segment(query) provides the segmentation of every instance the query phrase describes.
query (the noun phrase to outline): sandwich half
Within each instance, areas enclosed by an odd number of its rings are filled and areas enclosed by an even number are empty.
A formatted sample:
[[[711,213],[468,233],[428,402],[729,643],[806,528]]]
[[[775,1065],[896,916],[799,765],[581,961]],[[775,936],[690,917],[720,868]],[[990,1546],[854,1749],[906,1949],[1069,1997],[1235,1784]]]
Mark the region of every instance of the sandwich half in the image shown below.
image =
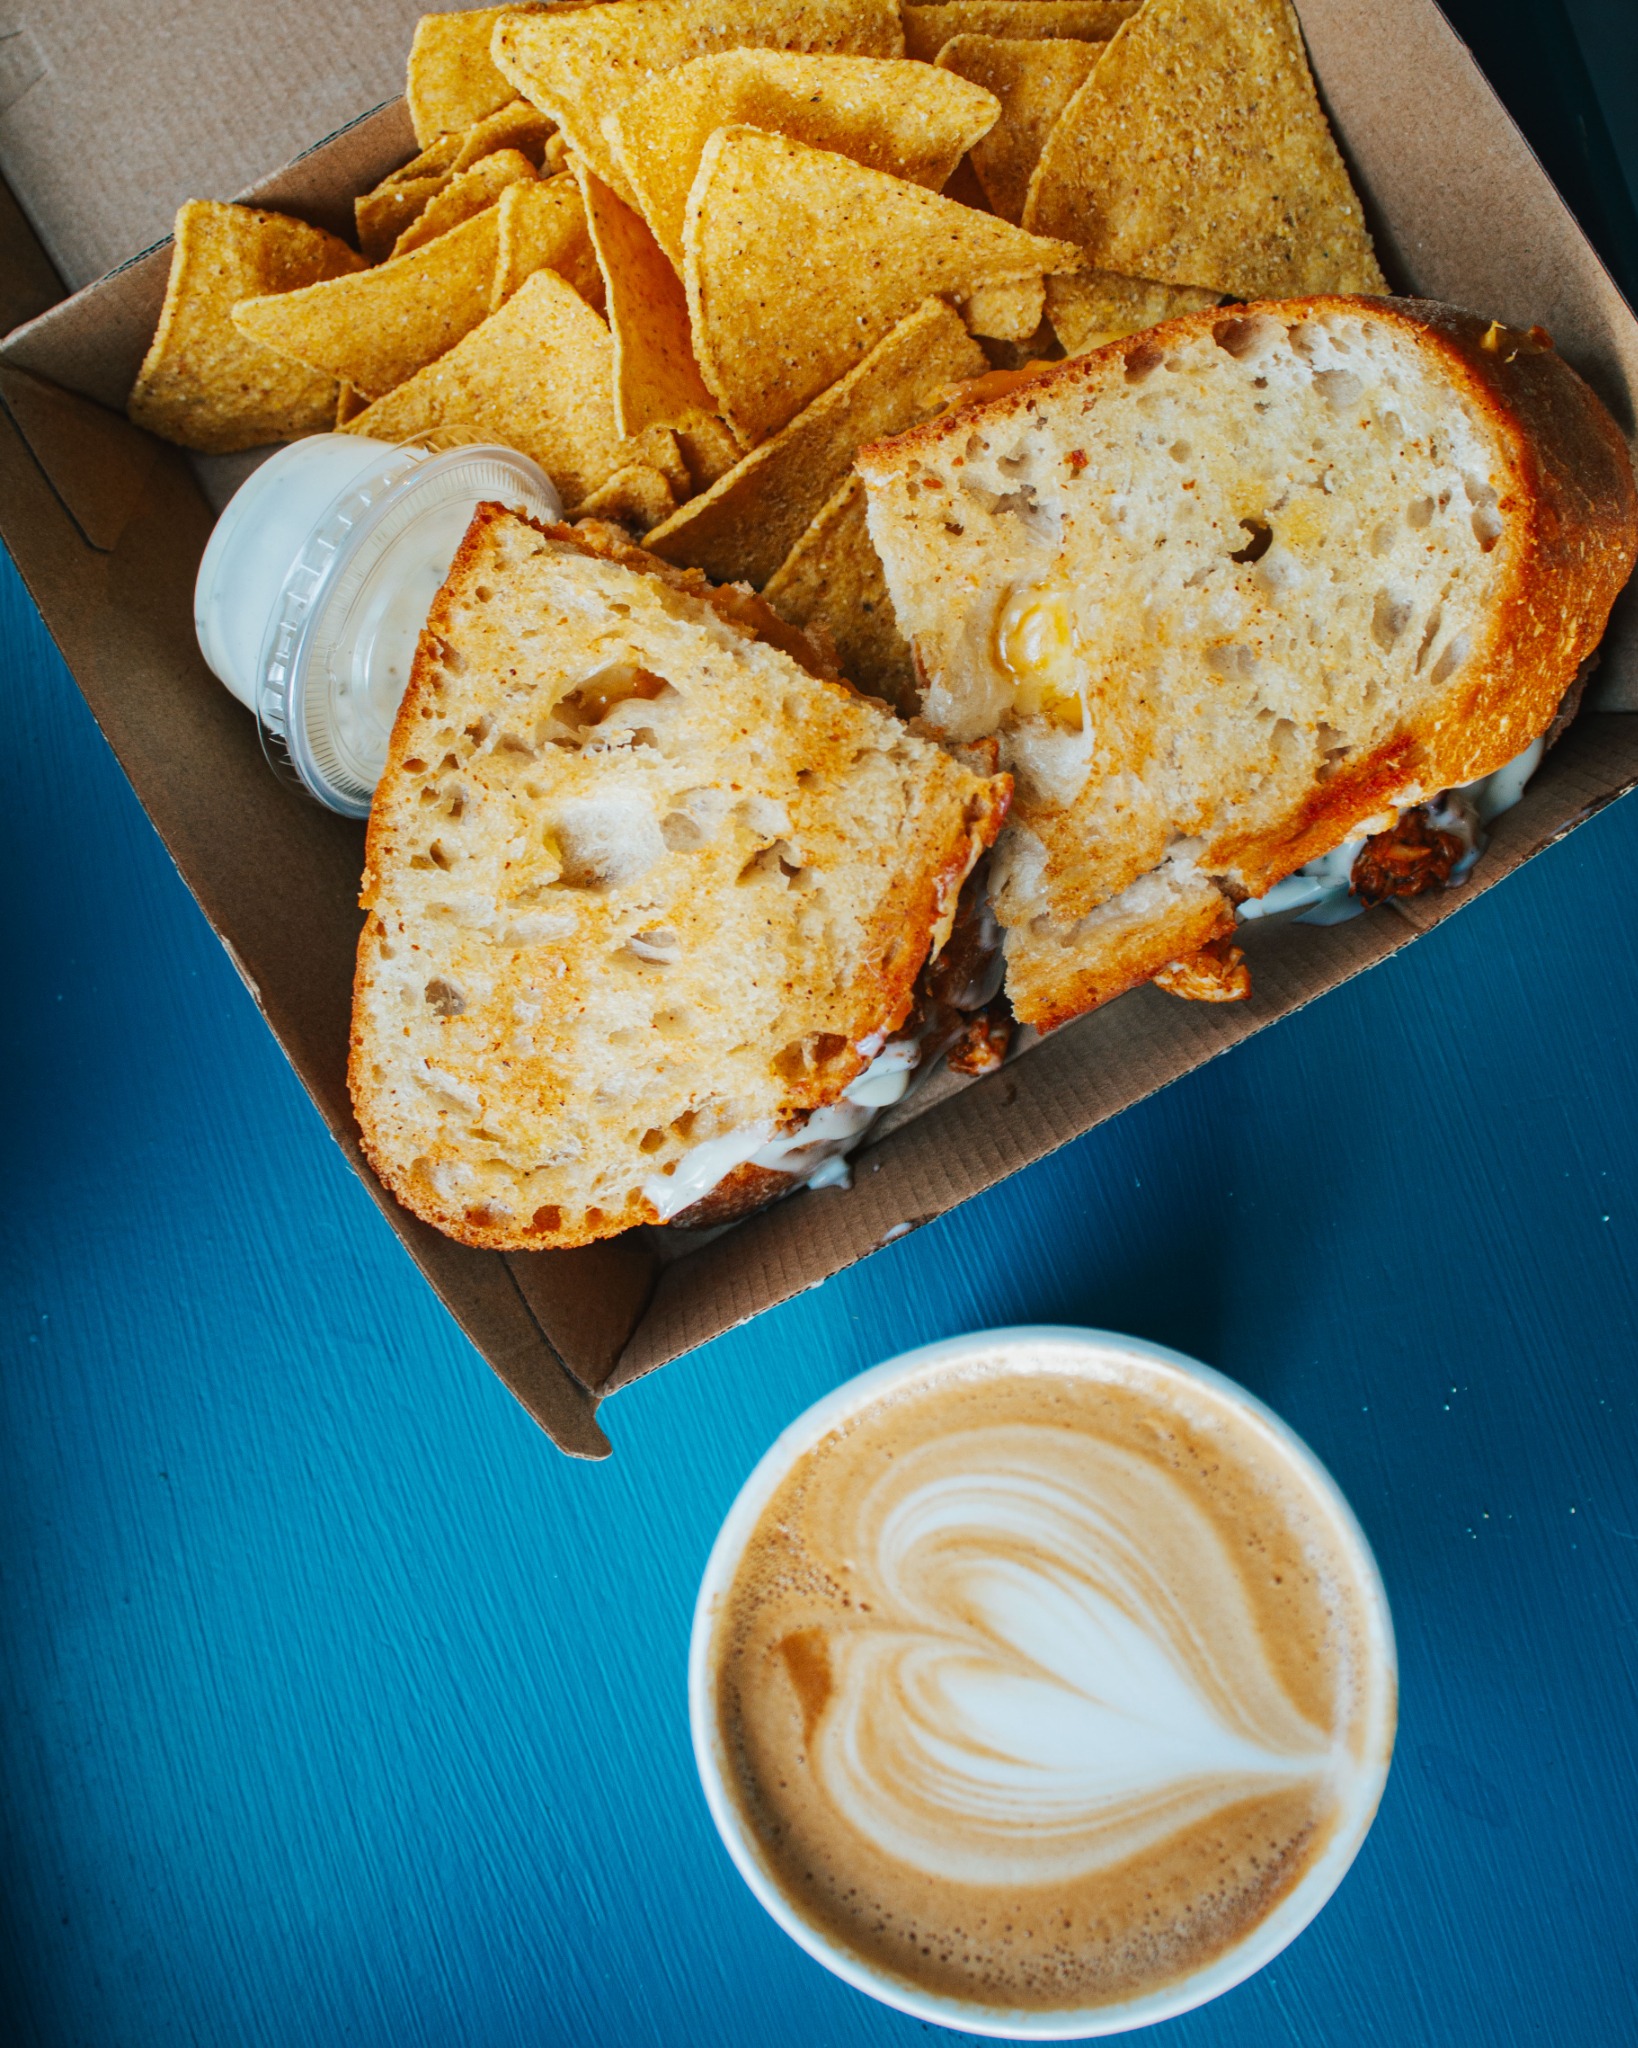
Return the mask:
[[[1110,345],[860,454],[871,533],[917,667],[924,726],[951,743],[995,735],[1017,790],[993,863],[993,900],[1006,933],[1007,989],[1020,1019],[1047,1029],[1104,1002],[1231,932],[1239,905],[1333,848],[1513,759],[1546,730],[1597,641],[1638,551],[1638,509],[1628,448],[1605,409],[1539,330],[1521,332],[1421,301],[1332,296],[1195,313]]]
[[[745,591],[719,590],[592,527],[545,529],[492,504],[480,508],[428,618],[370,819],[349,1079],[367,1154],[382,1179],[415,1214],[464,1243],[502,1249],[572,1247],[648,1221],[722,1222],[804,1179],[821,1150],[858,1134],[924,964],[947,938],[964,878],[999,830],[1009,781],[976,773],[823,670],[811,647]]]

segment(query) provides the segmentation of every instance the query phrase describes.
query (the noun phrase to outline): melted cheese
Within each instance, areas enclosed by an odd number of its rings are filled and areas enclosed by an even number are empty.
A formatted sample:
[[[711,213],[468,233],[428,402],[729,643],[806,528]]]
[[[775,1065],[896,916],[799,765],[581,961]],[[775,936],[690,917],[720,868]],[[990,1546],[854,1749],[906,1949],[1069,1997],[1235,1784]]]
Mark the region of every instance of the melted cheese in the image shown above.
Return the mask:
[[[1022,715],[1045,716],[1071,729],[1090,730],[1090,714],[1086,691],[1085,663],[1066,597],[1048,586],[1037,583],[1014,587],[998,608],[993,631],[993,652],[996,663],[1013,684],[1015,709]]]
[[[915,1037],[864,1042],[858,1050],[875,1055],[837,1102],[816,1110],[792,1131],[776,1134],[771,1119],[744,1126],[690,1148],[671,1173],[651,1175],[643,1184],[643,1193],[654,1205],[662,1221],[668,1221],[709,1196],[737,1167],[748,1164],[791,1176],[794,1185],[817,1187],[850,1185],[845,1155],[860,1141],[881,1110],[902,1099],[921,1058],[921,1044]]]

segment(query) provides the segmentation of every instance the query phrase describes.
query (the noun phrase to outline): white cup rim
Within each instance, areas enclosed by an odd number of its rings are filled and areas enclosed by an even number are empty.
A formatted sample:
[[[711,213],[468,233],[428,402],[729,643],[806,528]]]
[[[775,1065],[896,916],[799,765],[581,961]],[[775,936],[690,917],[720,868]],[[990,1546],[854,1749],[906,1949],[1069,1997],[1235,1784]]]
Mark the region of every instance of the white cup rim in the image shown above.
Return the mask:
[[[1262,1401],[1212,1368],[1170,1348],[1111,1332],[1068,1325],[1017,1325],[944,1339],[898,1355],[844,1382],[796,1417],[768,1448],[743,1484],[719,1530],[703,1574],[693,1616],[688,1665],[689,1712],[695,1762],[712,1820],[741,1877],[777,1924],[813,1958],[852,1987],[911,2016],[959,2031],[1007,2039],[1062,2040],[1094,2038],[1154,2024],[1195,2008],[1244,1981],[1283,1950],[1319,1913],[1346,1874],[1374,1818],[1389,1768],[1397,1710],[1397,1656],[1385,1592],[1370,1544],[1336,1482],[1300,1437]],[[1192,1975],[1135,2000],[1072,2010],[1041,2011],[986,2006],[939,1996],[866,1964],[801,1916],[767,1872],[725,1786],[709,1653],[716,1610],[766,1503],[798,1459],[840,1422],[896,1387],[1014,1343],[1071,1347],[1090,1363],[1097,1354],[1172,1371],[1214,1394],[1263,1435],[1319,1499],[1357,1570],[1369,1651],[1371,1748],[1378,1756],[1353,1824],[1341,1827],[1292,1891],[1242,1941]]]

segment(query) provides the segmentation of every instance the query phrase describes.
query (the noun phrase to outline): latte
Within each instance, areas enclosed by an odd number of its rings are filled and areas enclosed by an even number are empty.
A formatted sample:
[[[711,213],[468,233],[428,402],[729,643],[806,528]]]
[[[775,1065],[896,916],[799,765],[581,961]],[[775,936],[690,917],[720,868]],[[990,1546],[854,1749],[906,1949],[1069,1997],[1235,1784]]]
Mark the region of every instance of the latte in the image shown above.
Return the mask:
[[[1287,1433],[1225,1382],[1132,1347],[1118,1353],[1067,1333],[1017,1332],[891,1381],[808,1443],[767,1493],[712,1606],[704,1666],[722,1789],[763,1873],[796,1918],[872,1976],[958,2004],[1048,2014],[1130,2004],[1194,1980],[1248,1944],[1340,1851],[1344,1866],[1375,1809],[1393,1736],[1392,1646],[1370,1556],[1333,1488]]]

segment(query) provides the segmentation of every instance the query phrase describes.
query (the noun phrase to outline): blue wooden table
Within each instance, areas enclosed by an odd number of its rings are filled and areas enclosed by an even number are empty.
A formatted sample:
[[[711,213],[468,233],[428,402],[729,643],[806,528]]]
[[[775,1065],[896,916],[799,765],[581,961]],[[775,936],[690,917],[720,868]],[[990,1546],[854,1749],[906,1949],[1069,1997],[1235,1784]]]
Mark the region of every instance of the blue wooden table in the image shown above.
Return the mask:
[[[620,1397],[604,1412],[617,1452],[599,1468],[560,1459],[446,1321],[328,1140],[128,792],[10,570],[0,564],[0,662],[4,669],[4,1224],[0,1252],[0,2043],[259,2048],[539,2048],[539,2044],[905,2044],[929,2031],[842,1988],[775,1931],[729,1869],[695,1788],[684,1716],[684,1653],[693,1588],[720,1516],[765,1442],[822,1389],[898,1348],[986,1323],[1074,1320],[1138,1332],[1209,1359],[1278,1407],[1331,1465],[1377,1546],[1400,1632],[1401,1747],[1379,1821],[1350,1879],[1313,1928],[1262,1976],[1163,2034],[1221,2048],[1624,2048],[1638,2037],[1638,801],[1620,804],[1394,961],[991,1194]],[[1585,173],[1614,259],[1627,221],[1609,133],[1543,117],[1542,147],[1567,189]],[[1619,6],[1573,0],[1605,89],[1632,55]],[[1592,104],[1582,69],[1547,110]]]

